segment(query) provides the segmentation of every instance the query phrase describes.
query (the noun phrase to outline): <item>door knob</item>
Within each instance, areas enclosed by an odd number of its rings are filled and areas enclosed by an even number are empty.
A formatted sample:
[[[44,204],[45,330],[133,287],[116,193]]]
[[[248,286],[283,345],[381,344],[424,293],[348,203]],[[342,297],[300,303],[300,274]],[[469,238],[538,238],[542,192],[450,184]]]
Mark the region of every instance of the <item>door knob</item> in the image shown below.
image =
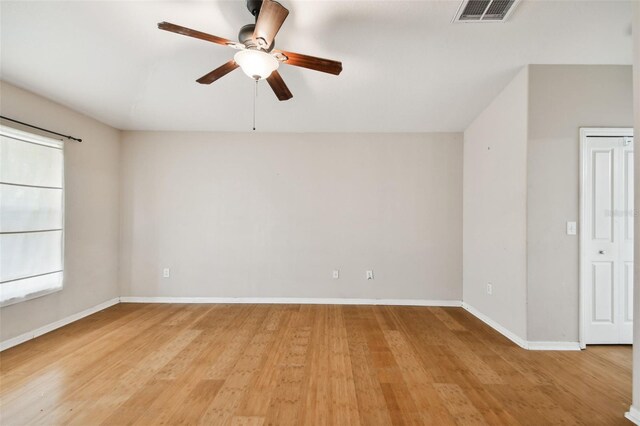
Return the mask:
[[[603,255],[604,254],[606,253],[605,250],[599,250],[599,254]]]

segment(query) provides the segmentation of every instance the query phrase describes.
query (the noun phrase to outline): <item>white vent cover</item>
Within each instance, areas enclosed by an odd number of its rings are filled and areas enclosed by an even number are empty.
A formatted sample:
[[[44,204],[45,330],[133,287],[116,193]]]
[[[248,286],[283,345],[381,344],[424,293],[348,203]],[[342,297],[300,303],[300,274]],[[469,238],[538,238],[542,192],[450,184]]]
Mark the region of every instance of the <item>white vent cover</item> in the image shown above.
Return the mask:
[[[463,0],[462,4],[460,5],[454,18],[453,22],[471,23],[476,22],[502,22],[506,20],[515,8],[519,0]]]

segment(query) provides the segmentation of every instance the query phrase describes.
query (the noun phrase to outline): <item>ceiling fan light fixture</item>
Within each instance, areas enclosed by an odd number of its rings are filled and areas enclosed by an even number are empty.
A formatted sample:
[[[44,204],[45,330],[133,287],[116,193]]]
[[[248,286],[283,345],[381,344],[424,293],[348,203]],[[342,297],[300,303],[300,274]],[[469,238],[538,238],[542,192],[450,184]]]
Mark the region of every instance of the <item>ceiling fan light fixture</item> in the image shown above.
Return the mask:
[[[261,80],[269,77],[279,66],[279,61],[270,54],[259,50],[248,49],[239,51],[234,55],[234,60],[241,68],[246,75],[255,80]]]

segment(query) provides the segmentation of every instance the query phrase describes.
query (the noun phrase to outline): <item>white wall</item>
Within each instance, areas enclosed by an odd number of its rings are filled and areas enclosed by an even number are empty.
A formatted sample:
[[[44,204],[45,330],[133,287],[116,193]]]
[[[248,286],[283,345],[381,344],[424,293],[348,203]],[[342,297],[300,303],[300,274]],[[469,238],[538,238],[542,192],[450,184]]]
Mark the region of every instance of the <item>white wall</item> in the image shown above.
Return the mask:
[[[463,260],[463,298],[465,302],[521,338],[526,339],[526,209],[527,99],[528,69],[524,68],[493,102],[475,120],[464,133],[463,225],[464,229]],[[493,295],[488,295],[486,289],[489,282],[493,285]]]
[[[6,83],[0,81],[0,113],[5,116],[82,138],[83,143],[65,142],[65,278],[63,290],[53,294],[0,308],[0,340],[3,341],[69,316],[118,296],[118,267],[119,219],[118,215],[119,195],[119,131],[55,103]]]
[[[462,134],[313,134],[124,132],[122,150],[122,228],[121,291],[124,296],[364,298],[461,300],[462,200]],[[375,281],[365,281],[366,269],[374,269]],[[171,278],[162,279],[162,267],[171,267]],[[332,269],[340,269],[340,280],[332,280]]]
[[[579,341],[579,237],[566,235],[566,221],[579,221],[579,127],[633,127],[633,113],[632,70],[630,66],[587,65],[530,65],[529,70],[529,104],[527,170],[527,226],[528,340],[575,342]]]

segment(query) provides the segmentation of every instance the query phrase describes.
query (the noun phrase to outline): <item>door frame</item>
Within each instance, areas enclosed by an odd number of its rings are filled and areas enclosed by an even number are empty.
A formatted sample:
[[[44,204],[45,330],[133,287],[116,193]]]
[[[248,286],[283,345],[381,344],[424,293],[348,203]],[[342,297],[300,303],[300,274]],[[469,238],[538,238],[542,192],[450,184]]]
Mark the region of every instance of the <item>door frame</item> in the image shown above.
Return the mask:
[[[586,244],[584,243],[587,239],[586,231],[587,227],[583,226],[587,216],[585,210],[586,191],[587,189],[585,184],[586,176],[586,162],[589,159],[585,157],[587,143],[589,137],[634,137],[634,128],[581,127],[580,129],[580,144],[579,201],[579,221],[578,225],[579,231],[579,344],[581,349],[586,349],[586,326],[587,322],[586,295],[586,282],[585,278],[588,274],[586,258]]]

